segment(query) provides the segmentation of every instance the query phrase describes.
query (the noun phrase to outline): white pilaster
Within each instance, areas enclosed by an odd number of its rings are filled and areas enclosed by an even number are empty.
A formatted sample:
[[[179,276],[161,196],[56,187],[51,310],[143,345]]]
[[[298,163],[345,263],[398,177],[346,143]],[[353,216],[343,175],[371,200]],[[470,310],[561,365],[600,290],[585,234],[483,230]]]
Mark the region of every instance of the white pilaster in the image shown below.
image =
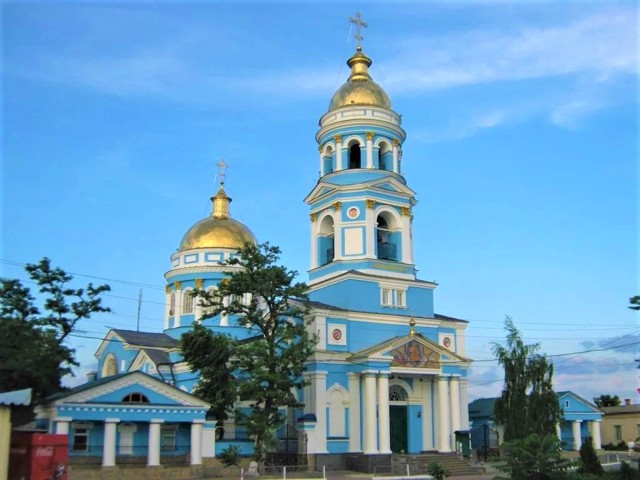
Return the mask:
[[[580,450],[581,444],[581,420],[574,420],[572,423],[572,430],[574,446],[573,450],[578,451]]]
[[[326,412],[327,408],[326,385],[327,372],[321,371],[316,372],[311,372],[309,376],[311,380],[311,389],[314,409],[312,413],[316,415],[317,422],[314,431],[307,434],[315,436],[312,443],[315,447],[313,452],[309,451],[308,453],[320,454],[327,453],[327,417]]]
[[[58,417],[54,418],[55,426],[56,427],[55,432],[56,434],[67,435],[69,434],[69,429],[70,423],[72,419],[71,417]]]
[[[427,451],[435,449],[433,442],[433,431],[432,412],[433,408],[432,395],[432,383],[428,378],[423,378],[423,382],[419,382],[422,386],[422,396],[423,400],[422,405],[423,410],[422,415],[423,436],[422,441],[422,450]]]
[[[204,420],[193,420],[191,427],[191,440],[190,463],[192,465],[202,465],[202,446],[203,428]]]
[[[319,167],[320,177],[327,173],[324,170],[324,159],[323,150],[322,146],[319,146]]]
[[[116,437],[117,425],[120,419],[110,418],[105,419],[104,427],[103,456],[102,467],[110,467],[115,466],[116,450]]]
[[[336,171],[340,171],[343,170],[342,149],[342,137],[337,135],[334,139],[336,143]]]
[[[317,230],[319,229],[318,225],[319,223],[316,217],[316,214],[312,213],[310,225],[311,235],[310,234],[311,240],[311,264],[310,268],[314,269],[318,267],[317,249],[317,244],[318,240],[317,235]]]
[[[366,167],[371,170],[374,166],[373,157],[373,133],[369,132],[367,133],[366,150]]]
[[[591,434],[593,441],[593,447],[597,450],[602,448],[601,441],[601,420],[595,420],[590,422],[590,426]]]
[[[402,224],[402,262],[409,264],[413,264],[412,251],[411,219],[410,214],[405,214],[403,213],[401,218]]]
[[[161,429],[161,425],[165,421],[162,419],[152,419],[149,424],[148,461],[147,466],[160,466],[160,451]]]
[[[342,225],[342,211],[338,208],[335,213],[334,220],[334,260],[340,260],[343,258]]]
[[[368,200],[364,203],[368,203],[365,210],[365,236],[366,234],[365,243],[365,258],[376,258],[375,245],[375,223],[374,210],[375,204],[373,200]]]
[[[362,452],[361,442],[360,425],[361,427],[360,404],[360,375],[357,373],[348,373],[348,380],[350,404],[349,417],[349,452]]]
[[[389,401],[389,377],[385,372],[378,375],[377,383],[378,397],[378,436],[379,454],[391,454],[390,443],[390,424]]]
[[[181,323],[181,317],[183,310],[183,306],[182,289],[181,282],[178,281],[174,284],[176,285],[175,296],[175,302],[174,323],[174,327],[179,327]]]
[[[169,328],[169,318],[171,315],[171,290],[169,286],[167,284],[165,291],[165,317],[164,328],[167,329]]]
[[[441,453],[451,452],[450,443],[451,433],[449,419],[450,421],[450,414],[448,388],[448,378],[443,376],[439,376],[437,382],[438,412],[438,451]]]
[[[399,173],[398,162],[398,144],[399,146],[398,140],[394,140],[393,143],[392,151],[393,165],[393,172],[398,173]]]
[[[460,398],[459,377],[451,377],[450,382],[450,395],[451,417],[451,442],[452,448],[455,452],[455,435],[453,435],[454,432],[460,430],[460,419],[461,415],[460,410]]]
[[[367,373],[364,376],[364,420],[364,454],[377,454],[378,452],[376,441],[377,434],[376,429],[376,381],[375,374]]]
[[[469,403],[468,396],[468,379],[463,377],[459,378],[460,386],[460,394],[461,416],[461,424],[460,426],[462,430],[466,430],[470,429],[469,416],[467,407]]]

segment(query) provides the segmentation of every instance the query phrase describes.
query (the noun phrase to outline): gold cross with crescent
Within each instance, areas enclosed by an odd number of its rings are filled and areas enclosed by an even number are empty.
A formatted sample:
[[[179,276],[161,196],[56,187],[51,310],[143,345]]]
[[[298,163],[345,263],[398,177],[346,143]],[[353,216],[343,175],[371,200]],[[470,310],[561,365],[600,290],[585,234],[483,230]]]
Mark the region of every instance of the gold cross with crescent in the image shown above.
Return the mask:
[[[357,40],[357,49],[360,50],[362,49],[361,42],[364,38],[361,34],[361,28],[368,28],[368,24],[362,21],[360,12],[356,12],[355,17],[350,17],[349,22],[355,23],[357,32],[354,36]]]

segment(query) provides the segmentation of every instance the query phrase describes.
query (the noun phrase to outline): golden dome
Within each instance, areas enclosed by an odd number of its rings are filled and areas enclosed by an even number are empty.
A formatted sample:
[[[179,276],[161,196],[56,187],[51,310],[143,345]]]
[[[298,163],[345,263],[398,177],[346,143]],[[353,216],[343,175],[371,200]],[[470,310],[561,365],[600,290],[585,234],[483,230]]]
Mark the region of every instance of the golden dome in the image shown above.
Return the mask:
[[[361,51],[361,47],[357,46],[357,52],[346,62],[351,69],[351,73],[348,79],[336,92],[333,96],[330,103],[329,111],[344,106],[361,105],[377,106],[391,109],[391,100],[385,91],[376,83],[372,79],[369,73],[368,68],[372,62],[370,58]]]
[[[230,218],[229,207],[231,200],[226,194],[222,185],[217,194],[211,199],[213,203],[213,210],[211,216],[201,220],[191,227],[184,236],[181,241],[179,251],[200,248],[221,248],[240,249],[245,243],[250,242],[255,244],[257,241],[250,229],[240,222]]]

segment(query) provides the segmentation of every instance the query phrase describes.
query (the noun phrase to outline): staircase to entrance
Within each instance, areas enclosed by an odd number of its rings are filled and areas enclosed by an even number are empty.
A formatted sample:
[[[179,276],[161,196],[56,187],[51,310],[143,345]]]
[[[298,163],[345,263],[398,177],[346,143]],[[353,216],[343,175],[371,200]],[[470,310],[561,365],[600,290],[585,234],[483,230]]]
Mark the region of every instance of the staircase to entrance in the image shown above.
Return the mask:
[[[481,474],[485,472],[484,467],[478,466],[474,466],[470,460],[462,458],[457,454],[453,453],[426,453],[417,455],[407,455],[393,454],[391,460],[391,467],[393,475],[406,475],[408,466],[410,475],[419,475],[426,474],[428,469],[429,464],[435,462],[441,464],[452,476],[475,475]]]

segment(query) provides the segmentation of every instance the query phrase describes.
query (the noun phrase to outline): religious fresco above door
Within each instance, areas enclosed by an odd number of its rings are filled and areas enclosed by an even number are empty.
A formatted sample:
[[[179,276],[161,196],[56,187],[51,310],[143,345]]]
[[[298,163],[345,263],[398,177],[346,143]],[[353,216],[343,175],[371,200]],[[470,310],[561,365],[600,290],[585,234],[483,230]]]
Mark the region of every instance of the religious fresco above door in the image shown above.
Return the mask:
[[[436,369],[440,367],[440,355],[435,351],[415,340],[411,341],[389,352],[393,357],[391,365],[396,366],[418,368],[425,368]]]

